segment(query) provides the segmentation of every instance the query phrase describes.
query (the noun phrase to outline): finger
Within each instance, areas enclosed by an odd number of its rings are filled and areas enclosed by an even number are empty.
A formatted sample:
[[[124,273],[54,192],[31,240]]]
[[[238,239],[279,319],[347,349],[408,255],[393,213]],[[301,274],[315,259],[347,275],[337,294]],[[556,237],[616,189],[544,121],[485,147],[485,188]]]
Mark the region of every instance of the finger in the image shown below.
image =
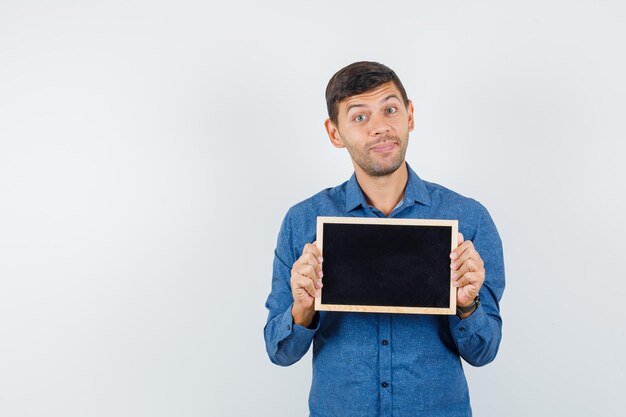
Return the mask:
[[[450,254],[450,259],[455,260],[463,253],[461,252],[465,251],[471,242],[472,241],[463,241],[462,243],[458,244],[458,245]]]
[[[300,275],[296,275],[292,280],[292,282],[294,293],[299,293],[298,289],[299,290],[304,291],[311,297],[316,297],[318,291],[315,287],[313,280],[305,276]]]
[[[458,269],[465,261],[469,259],[473,259],[478,265],[482,265],[482,260],[479,254],[476,250],[472,242],[468,240],[466,241],[454,251],[451,255],[452,260],[451,267],[453,269]]]
[[[304,306],[309,305],[310,305],[313,298],[304,288],[296,288],[292,293],[294,303],[301,304]]]
[[[468,246],[464,251],[459,257],[459,259],[467,260],[470,259],[474,260],[477,264],[481,264],[482,260],[478,252],[475,247],[471,241],[467,241],[463,244],[468,243]]]
[[[304,254],[297,260],[296,264],[303,265],[309,265],[315,268],[317,276],[321,279],[322,273],[321,275],[322,267],[318,260],[315,256],[314,254],[309,252]]]
[[[453,250],[451,254],[451,258],[455,259],[457,258],[465,251],[470,247],[473,247],[473,243],[471,241],[467,240],[460,244]]]
[[[296,272],[300,275],[310,279],[313,283],[315,287],[319,289],[323,287],[322,280],[321,282],[322,275],[321,271],[318,271],[316,267],[307,264],[299,266]]]
[[[457,241],[457,246],[462,244],[464,242],[464,238],[462,233],[459,232],[458,234]]]
[[[455,280],[469,272],[480,272],[484,270],[481,264],[473,259],[468,259],[462,263],[460,267],[451,270],[451,279]]]
[[[452,269],[451,272],[451,278],[454,282],[457,280],[468,272],[469,272],[468,266],[464,264],[463,264],[457,269]]]
[[[307,305],[305,304],[310,304],[310,301],[313,297],[303,288],[296,288],[292,291],[292,295],[295,302],[301,303]]]
[[[451,265],[450,265],[452,269],[458,269],[462,262],[461,263],[458,259],[465,250],[467,246],[465,243],[456,248],[455,250],[450,253],[451,263]]]
[[[459,288],[457,296],[457,304],[462,305],[467,305],[471,304],[479,293],[479,287],[472,285],[468,285],[461,288]]]
[[[315,267],[311,265],[307,264],[303,264],[305,265],[298,265],[295,269],[295,270],[298,274],[306,277],[312,280],[318,280],[317,272]]]
[[[468,271],[478,271],[484,268],[484,263],[482,259],[478,253],[474,248],[469,248],[461,254],[461,256],[456,260],[452,262],[451,267],[453,269],[461,270],[462,266],[466,266]]]
[[[308,253],[309,253],[313,254],[316,259],[317,259],[319,263],[322,263],[322,258],[321,253],[318,248],[315,240],[315,242],[306,244],[303,249],[303,254]]]
[[[467,272],[461,276],[454,282],[454,286],[458,288],[464,287],[468,285],[472,285],[476,286],[480,288],[484,280],[484,275],[480,272]]]

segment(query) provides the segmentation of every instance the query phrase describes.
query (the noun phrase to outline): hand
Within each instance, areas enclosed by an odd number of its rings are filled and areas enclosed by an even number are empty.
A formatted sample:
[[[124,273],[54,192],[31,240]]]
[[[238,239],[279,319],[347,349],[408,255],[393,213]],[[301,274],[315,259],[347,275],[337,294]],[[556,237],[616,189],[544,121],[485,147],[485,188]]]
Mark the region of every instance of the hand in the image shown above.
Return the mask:
[[[451,261],[451,278],[457,288],[457,305],[462,306],[468,306],[473,302],[484,282],[485,274],[484,262],[471,241],[464,241],[463,236],[460,232],[458,235],[458,246],[450,255]]]
[[[323,286],[321,279],[323,275],[322,270],[322,260],[320,252],[314,242],[305,244],[301,257],[293,264],[290,282],[294,301],[292,309],[292,316],[295,323],[306,327],[310,325],[313,319],[315,312],[314,307],[315,299],[319,294],[319,289]]]

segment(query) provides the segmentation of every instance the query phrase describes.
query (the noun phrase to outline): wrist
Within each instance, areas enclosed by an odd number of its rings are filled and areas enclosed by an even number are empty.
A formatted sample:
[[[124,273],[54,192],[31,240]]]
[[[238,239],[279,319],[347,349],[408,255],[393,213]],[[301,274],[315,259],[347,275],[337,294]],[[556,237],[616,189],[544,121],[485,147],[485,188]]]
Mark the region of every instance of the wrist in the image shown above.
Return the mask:
[[[459,318],[464,319],[470,316],[477,310],[479,305],[480,305],[480,298],[478,294],[473,301],[473,302],[466,306],[457,305],[456,313]]]
[[[313,308],[309,309],[302,307],[300,304],[294,303],[292,307],[291,313],[294,324],[300,325],[304,327],[308,327],[312,322],[315,314],[315,310]]]

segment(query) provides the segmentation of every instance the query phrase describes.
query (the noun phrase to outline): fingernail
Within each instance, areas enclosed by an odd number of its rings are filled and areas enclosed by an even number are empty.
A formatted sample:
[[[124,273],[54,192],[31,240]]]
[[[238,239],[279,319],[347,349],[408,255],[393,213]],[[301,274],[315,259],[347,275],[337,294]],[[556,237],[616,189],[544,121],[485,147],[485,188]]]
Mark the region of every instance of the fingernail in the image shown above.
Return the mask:
[[[324,275],[323,272],[324,271],[320,271],[319,275],[321,279]]]
[[[456,269],[456,263],[451,263],[450,266],[451,269]]]
[[[322,263],[323,262],[323,258],[322,257],[318,257],[317,259],[319,263]]]
[[[458,278],[458,274],[457,273],[453,273],[452,275],[452,279],[456,280]]]
[[[452,252],[450,255],[451,260],[452,259],[456,259],[457,257],[457,256],[456,252]]]

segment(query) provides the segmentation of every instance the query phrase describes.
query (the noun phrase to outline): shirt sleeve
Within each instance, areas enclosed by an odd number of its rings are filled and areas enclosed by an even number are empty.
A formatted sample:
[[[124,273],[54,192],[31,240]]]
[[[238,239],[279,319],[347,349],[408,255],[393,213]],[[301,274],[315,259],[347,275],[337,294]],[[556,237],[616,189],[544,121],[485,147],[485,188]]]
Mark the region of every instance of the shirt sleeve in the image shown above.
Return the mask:
[[[308,350],[315,334],[319,327],[319,313],[316,313],[313,323],[307,328],[293,323],[292,313],[293,299],[290,284],[291,266],[295,262],[293,246],[293,239],[291,229],[289,225],[289,212],[281,227],[275,252],[273,266],[272,288],[265,305],[269,312],[267,322],[264,329],[264,335],[267,353],[271,361],[277,365],[286,366],[293,364],[302,358]]]
[[[470,238],[485,264],[485,280],[480,292],[481,303],[477,310],[469,317],[462,320],[455,316],[450,316],[450,329],[460,355],[465,361],[474,366],[483,366],[494,360],[499,348],[502,334],[502,322],[500,314],[499,305],[505,286],[505,279],[502,243],[494,223],[486,209],[480,205],[481,211],[474,236]]]

